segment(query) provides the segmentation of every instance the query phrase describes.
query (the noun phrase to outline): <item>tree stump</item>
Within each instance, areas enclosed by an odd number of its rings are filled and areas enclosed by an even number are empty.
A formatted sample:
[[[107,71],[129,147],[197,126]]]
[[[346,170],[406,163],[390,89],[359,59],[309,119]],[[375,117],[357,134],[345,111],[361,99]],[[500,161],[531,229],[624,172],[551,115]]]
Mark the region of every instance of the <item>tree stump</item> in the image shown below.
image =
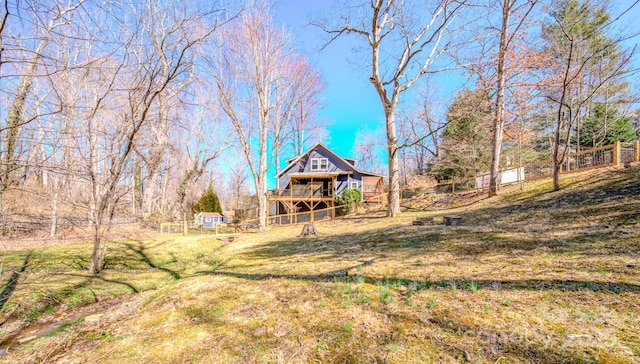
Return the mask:
[[[309,222],[304,225],[300,234],[299,237],[317,236],[317,230],[316,230],[314,222]]]

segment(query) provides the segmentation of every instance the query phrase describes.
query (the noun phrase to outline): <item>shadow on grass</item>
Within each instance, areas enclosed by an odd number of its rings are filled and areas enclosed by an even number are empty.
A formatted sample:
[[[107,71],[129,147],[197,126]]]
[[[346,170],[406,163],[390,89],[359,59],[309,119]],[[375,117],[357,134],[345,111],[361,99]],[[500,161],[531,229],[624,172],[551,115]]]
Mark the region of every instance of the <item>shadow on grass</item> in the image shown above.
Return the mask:
[[[103,298],[110,296],[103,293],[118,292],[113,294],[118,295],[124,292],[138,293],[142,290],[136,286],[136,278],[112,278],[108,268],[97,274],[91,275],[87,273],[86,259],[82,257],[83,250],[79,249],[62,253],[55,252],[55,258],[39,252],[29,252],[19,268],[16,268],[7,281],[0,295],[0,310],[6,309],[6,305],[19,285],[25,285],[20,278],[22,274],[46,272],[48,283],[43,290],[31,290],[32,294],[36,294],[39,298],[31,304],[17,302],[16,309],[20,307],[18,315],[23,315],[26,321],[30,322],[38,319],[42,314],[54,312],[61,306],[75,307],[82,306],[100,301],[100,292]],[[181,279],[180,274],[169,269],[160,266],[153,262],[146,250],[148,247],[142,244],[138,247],[133,243],[123,244],[123,249],[118,249],[118,264],[135,273],[139,267],[168,273],[171,279]],[[109,288],[122,285],[127,290]],[[172,254],[173,260],[177,260]]]
[[[152,261],[149,257],[145,251],[144,244],[138,241],[138,245],[137,246],[128,242],[123,245],[127,247],[127,249],[135,253],[144,263],[148,265],[149,268],[157,269],[164,272],[168,273],[173,279],[177,280],[181,278],[180,274],[174,271],[164,267],[160,266]],[[172,253],[173,262],[178,261]]]
[[[464,337],[467,343],[471,340],[476,340],[480,343],[476,345],[481,347],[480,357],[491,357],[498,362],[503,354],[511,354],[521,358],[528,358],[531,362],[540,363],[585,363],[594,361],[584,358],[583,353],[572,348],[558,345],[559,338],[549,337],[540,337],[510,330],[500,331],[488,325],[480,326],[466,324],[458,320],[450,313],[436,313],[425,321],[444,331],[459,337]],[[437,343],[462,362],[472,361],[478,353],[470,352],[463,348],[443,340]],[[386,313],[399,321],[416,321],[416,318],[400,313]]]
[[[124,286],[128,288],[132,293],[137,293],[141,292],[136,287],[129,283],[124,281],[104,278],[99,274],[89,276],[80,274],[68,273],[61,274],[63,275],[71,277],[86,278],[85,282],[82,284],[76,285],[76,288],[87,288],[86,285],[93,280],[98,280],[104,282],[111,283]]]
[[[257,281],[276,279],[281,279],[310,282],[320,282],[367,283],[380,286],[389,286],[396,287],[401,286],[412,287],[419,291],[438,287],[443,289],[449,287],[455,282],[457,289],[464,289],[473,283],[476,290],[487,290],[494,291],[517,290],[544,291],[554,290],[565,291],[578,291],[583,290],[594,291],[605,291],[615,293],[627,292],[632,293],[640,293],[640,285],[615,282],[602,282],[554,279],[527,279],[505,280],[485,280],[469,279],[465,277],[458,277],[444,281],[436,282],[425,280],[414,280],[395,277],[386,277],[382,278],[363,275],[349,275],[349,272],[373,263],[373,260],[346,268],[318,274],[305,275],[301,274],[274,274],[270,273],[252,274],[219,270],[202,271],[195,274],[222,276]]]
[[[524,223],[545,217],[553,227],[561,227],[561,225],[574,223],[577,217],[596,223],[607,224],[617,220],[625,219],[638,221],[636,216],[640,193],[640,173],[632,173],[628,171],[614,171],[610,174],[605,174],[585,182],[570,182],[557,192],[533,193],[529,191],[522,194],[514,193],[510,196],[505,196],[504,200],[509,206],[492,207],[459,213],[471,221],[478,220],[477,216],[484,216],[484,222],[511,224],[515,218],[518,223]],[[567,188],[571,184],[571,189]]]
[[[472,256],[503,254],[510,256],[526,257],[530,252],[540,248],[547,255],[577,254],[587,256],[640,254],[640,245],[634,242],[640,237],[633,229],[640,221],[640,214],[637,207],[640,203],[640,179],[637,174],[626,171],[614,171],[603,175],[553,193],[523,192],[525,197],[504,197],[513,204],[507,206],[499,205],[457,212],[464,220],[463,227],[421,226],[396,225],[384,228],[335,235],[323,234],[322,226],[317,226],[321,236],[313,238],[293,238],[259,245],[245,249],[239,256],[247,258],[277,259],[299,255],[305,257],[317,255],[318,259],[345,258],[356,258],[369,255],[401,253],[405,259],[410,254],[450,253],[463,259]],[[368,219],[358,216],[350,218],[357,223]]]
[[[26,270],[29,265],[29,262],[32,254],[30,250],[19,269],[14,270],[4,287],[0,295],[0,311],[6,303],[10,298],[17,287],[20,276]]]
[[[399,254],[404,259],[430,254],[450,254],[462,259],[487,255],[503,254],[508,257],[526,257],[532,252],[539,249],[546,255],[556,256],[571,255],[599,256],[604,255],[640,254],[640,246],[622,232],[616,233],[610,229],[596,230],[572,229],[554,229],[544,234],[525,231],[467,227],[421,226],[398,225],[387,228],[368,230],[363,232],[332,235],[322,235],[311,238],[292,238],[249,247],[238,253],[238,258],[253,259],[276,259],[298,257],[322,260],[333,259],[350,259],[357,260],[361,257]]]

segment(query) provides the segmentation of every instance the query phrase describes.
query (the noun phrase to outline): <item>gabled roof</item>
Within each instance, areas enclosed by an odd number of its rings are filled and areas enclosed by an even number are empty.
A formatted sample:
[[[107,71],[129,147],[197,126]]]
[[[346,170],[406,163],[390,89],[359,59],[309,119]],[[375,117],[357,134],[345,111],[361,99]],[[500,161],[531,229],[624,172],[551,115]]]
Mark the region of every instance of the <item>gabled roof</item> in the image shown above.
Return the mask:
[[[206,217],[225,217],[225,215],[221,213],[217,212],[199,212],[201,213],[197,213],[196,216],[201,215],[199,216]]]
[[[348,175],[352,173],[351,171],[331,172],[325,172],[319,171],[321,172],[302,172],[292,173],[288,175],[292,178],[307,178],[314,177],[321,178],[332,177],[336,177],[340,175]]]
[[[280,178],[284,173],[296,164],[300,160],[318,147],[321,146],[334,156],[349,166],[356,172],[363,175],[367,175],[383,177],[385,176],[379,174],[370,172],[362,171],[358,169],[354,166],[356,160],[351,158],[344,158],[340,156],[321,142],[317,142],[317,143],[300,155],[294,158],[288,160],[289,164],[279,172],[276,176],[276,178]],[[353,161],[354,163],[348,162]]]

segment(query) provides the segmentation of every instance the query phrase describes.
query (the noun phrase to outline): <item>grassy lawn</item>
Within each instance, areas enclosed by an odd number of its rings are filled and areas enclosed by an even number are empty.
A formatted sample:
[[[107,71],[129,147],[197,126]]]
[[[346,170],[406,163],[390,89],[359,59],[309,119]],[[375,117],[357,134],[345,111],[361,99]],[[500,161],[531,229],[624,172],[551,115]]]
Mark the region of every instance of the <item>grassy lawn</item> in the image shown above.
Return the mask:
[[[432,211],[412,203],[401,217],[389,219],[378,213],[356,215],[335,221],[317,222],[318,238],[296,238],[302,227],[280,227],[263,234],[245,234],[231,244],[206,236],[160,236],[149,240],[112,242],[105,271],[95,277],[86,273],[91,246],[78,244],[27,251],[5,252],[1,281],[7,282],[0,300],[4,323],[0,328],[3,336],[30,322],[67,322],[48,336],[11,349],[1,360],[8,362],[160,362],[165,363],[208,362],[367,362],[421,363],[464,362],[491,363],[547,363],[570,362],[639,363],[640,351],[640,172],[637,168],[566,176],[561,192],[549,193],[551,183],[543,181],[505,191],[499,197],[480,200],[456,209]],[[453,213],[464,217],[463,227],[412,226],[410,222],[418,216],[440,216]]]

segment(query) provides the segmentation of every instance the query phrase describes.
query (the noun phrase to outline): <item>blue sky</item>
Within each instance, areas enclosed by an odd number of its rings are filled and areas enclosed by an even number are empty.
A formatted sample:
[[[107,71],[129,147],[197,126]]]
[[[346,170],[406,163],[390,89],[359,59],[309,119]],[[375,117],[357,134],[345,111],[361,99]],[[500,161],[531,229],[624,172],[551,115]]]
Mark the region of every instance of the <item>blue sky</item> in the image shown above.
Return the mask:
[[[318,28],[307,24],[310,18],[320,12],[325,12],[331,1],[281,0],[275,8],[275,19],[286,27],[292,35],[297,49],[305,53],[318,68],[321,72],[325,81],[326,89],[322,97],[322,101],[325,106],[321,113],[328,132],[324,142],[340,154],[344,156],[351,156],[355,136],[358,130],[367,128],[372,129],[383,126],[384,118],[379,99],[373,87],[368,81],[367,70],[358,69],[348,61],[355,56],[352,52],[352,38],[348,37],[338,39],[322,51],[320,49],[324,43],[325,38],[323,32]]]
[[[325,107],[321,112],[327,124],[328,134],[324,142],[331,147],[339,154],[352,157],[352,150],[356,134],[359,130],[384,128],[384,117],[380,101],[373,87],[368,80],[370,73],[369,68],[358,68],[353,61],[357,55],[352,50],[356,38],[349,36],[339,38],[323,50],[319,50],[327,39],[320,29],[308,24],[309,20],[329,11],[333,1],[303,0],[279,0],[275,7],[275,20],[284,25],[294,38],[297,49],[305,53],[320,70],[326,83],[326,89],[322,98]],[[454,72],[437,75],[433,80],[436,95],[436,103],[442,113],[457,90],[463,86],[464,79]],[[640,17],[640,6],[635,6],[621,21],[639,29],[633,22]],[[618,13],[633,4],[636,0],[626,0],[622,1],[612,1],[613,12]],[[631,47],[637,43],[637,37],[627,43]]]
[[[326,35],[318,28],[307,24],[310,20],[318,18],[321,14],[330,12],[334,0],[277,0],[274,9],[275,20],[286,28],[293,38],[296,50],[305,53],[321,72],[326,86],[322,99],[324,107],[321,113],[328,133],[323,142],[343,156],[358,158],[353,153],[354,140],[358,131],[381,129],[384,136],[384,117],[380,101],[376,92],[368,80],[370,73],[369,68],[362,66],[367,60],[358,61],[356,57],[369,57],[364,53],[355,54],[353,50],[357,38],[350,36],[340,37],[323,50],[321,48],[326,40]],[[434,101],[437,113],[443,114],[458,89],[464,86],[464,79],[457,73],[451,71],[434,76],[430,81],[430,90],[436,94]],[[640,4],[620,19],[622,24],[628,24],[626,32],[640,28],[634,21],[640,17]],[[633,4],[636,0],[612,1],[613,12],[618,13]],[[638,36],[626,43],[629,48],[636,45]],[[268,177],[269,188],[273,188],[276,180]],[[282,156],[285,160],[291,156]],[[387,159],[384,154],[380,159]]]

